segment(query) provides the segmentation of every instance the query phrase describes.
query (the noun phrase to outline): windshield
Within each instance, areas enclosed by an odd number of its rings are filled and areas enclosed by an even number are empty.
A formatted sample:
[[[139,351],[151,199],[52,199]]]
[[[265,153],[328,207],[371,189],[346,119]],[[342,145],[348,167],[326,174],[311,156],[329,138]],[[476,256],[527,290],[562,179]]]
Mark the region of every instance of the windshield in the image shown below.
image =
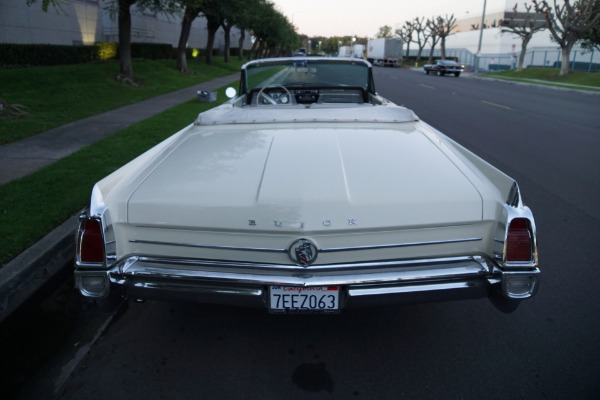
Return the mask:
[[[330,59],[291,58],[265,62],[252,62],[245,65],[245,91],[249,92],[256,89],[278,85],[290,88],[299,87],[314,87],[325,88],[348,87],[360,88],[366,91],[372,91],[370,84],[369,64],[361,60],[352,61],[350,60]]]

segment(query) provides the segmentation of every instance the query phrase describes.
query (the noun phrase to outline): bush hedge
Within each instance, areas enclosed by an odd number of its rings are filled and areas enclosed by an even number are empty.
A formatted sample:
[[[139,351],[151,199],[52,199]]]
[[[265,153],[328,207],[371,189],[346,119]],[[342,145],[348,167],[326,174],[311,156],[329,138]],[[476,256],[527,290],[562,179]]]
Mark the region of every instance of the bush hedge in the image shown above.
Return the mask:
[[[0,66],[48,66],[86,63],[94,61],[118,58],[118,43],[99,43],[95,45],[71,45],[27,44],[16,44],[0,43]],[[169,44],[141,43],[131,43],[132,59],[169,59],[174,58],[175,52],[174,48]]]
[[[36,44],[12,44],[0,43],[0,66],[44,66],[73,64],[90,62],[98,59],[98,52],[96,46],[78,46],[58,45]]]
[[[141,43],[131,43],[131,48],[132,58],[137,59],[146,59],[150,60],[165,59],[170,59],[174,57],[174,48],[169,44]]]

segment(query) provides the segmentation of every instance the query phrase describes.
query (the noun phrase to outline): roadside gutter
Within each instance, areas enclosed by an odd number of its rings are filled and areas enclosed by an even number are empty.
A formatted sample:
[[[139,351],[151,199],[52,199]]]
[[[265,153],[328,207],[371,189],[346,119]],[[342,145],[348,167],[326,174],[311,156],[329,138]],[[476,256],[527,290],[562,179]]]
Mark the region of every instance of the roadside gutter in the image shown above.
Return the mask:
[[[71,266],[75,249],[75,231],[77,226],[79,213],[63,223],[0,269],[0,323],[24,303],[49,280],[61,272],[65,266]]]
[[[473,77],[480,79],[492,80],[506,82],[515,84],[530,85],[549,87],[559,90],[568,90],[577,91],[582,93],[595,94],[600,94],[600,87],[594,86],[589,86],[558,82],[548,81],[536,79],[521,78],[501,77],[495,76],[493,77],[474,74]]]

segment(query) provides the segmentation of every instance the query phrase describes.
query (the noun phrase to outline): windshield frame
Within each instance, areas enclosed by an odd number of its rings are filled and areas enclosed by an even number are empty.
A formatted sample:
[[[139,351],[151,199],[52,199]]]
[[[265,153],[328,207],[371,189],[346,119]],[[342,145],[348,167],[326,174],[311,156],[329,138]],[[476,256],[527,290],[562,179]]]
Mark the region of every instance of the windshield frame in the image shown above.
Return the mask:
[[[275,68],[279,66],[286,67],[297,65],[306,66],[324,64],[334,65],[336,64],[349,66],[350,65],[359,65],[367,68],[366,86],[361,88],[369,93],[376,94],[372,71],[372,64],[365,60],[356,58],[311,57],[282,57],[280,58],[273,58],[254,60],[244,64],[241,68],[240,91],[240,95],[247,95],[248,93],[261,87],[257,85],[253,86],[249,85],[248,80],[250,77],[249,71],[258,67],[271,67]],[[343,85],[330,84],[329,82],[321,82],[310,85],[306,83],[306,87],[325,87],[329,88],[344,87]],[[289,87],[296,87],[293,84]]]

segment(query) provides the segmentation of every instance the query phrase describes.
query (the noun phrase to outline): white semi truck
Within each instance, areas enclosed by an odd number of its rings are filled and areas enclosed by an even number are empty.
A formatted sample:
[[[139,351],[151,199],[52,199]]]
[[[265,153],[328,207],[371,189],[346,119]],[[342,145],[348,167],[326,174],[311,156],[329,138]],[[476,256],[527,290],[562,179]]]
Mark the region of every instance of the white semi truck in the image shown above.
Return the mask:
[[[340,46],[338,50],[338,57],[351,57],[352,53],[352,49],[351,46]]]
[[[367,49],[367,60],[374,65],[383,66],[388,66],[393,67],[397,66],[402,59],[403,43],[401,39],[385,38],[374,39],[368,40]]]

